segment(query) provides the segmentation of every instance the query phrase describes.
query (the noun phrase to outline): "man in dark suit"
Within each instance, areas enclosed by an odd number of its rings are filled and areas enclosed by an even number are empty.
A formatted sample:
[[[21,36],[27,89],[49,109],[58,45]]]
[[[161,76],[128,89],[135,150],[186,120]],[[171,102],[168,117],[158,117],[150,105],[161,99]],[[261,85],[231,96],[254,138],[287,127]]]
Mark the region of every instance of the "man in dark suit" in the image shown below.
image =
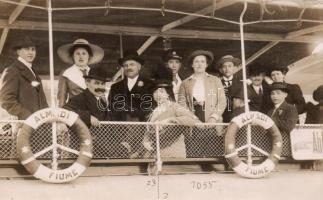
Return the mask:
[[[106,75],[106,71],[99,67],[94,68],[90,68],[89,75],[82,76],[85,78],[87,89],[83,92],[71,98],[69,102],[63,106],[63,108],[76,112],[84,123],[89,127],[93,126],[95,127],[99,126],[100,121],[106,121],[110,120],[107,103],[105,99],[105,85],[108,80]]]
[[[313,93],[313,99],[319,103],[315,105],[311,102],[308,102],[306,106],[307,106],[307,112],[305,124],[323,124],[323,85],[320,85]]]
[[[290,70],[286,67],[273,67],[269,69],[269,74],[268,74],[274,82],[285,83],[287,88],[289,92],[287,97],[286,98],[286,102],[288,103],[296,106],[299,115],[305,112],[306,110],[306,104],[303,94],[299,85],[295,84],[290,84],[285,82],[285,77],[287,73]]]
[[[88,88],[81,93],[71,98],[68,103],[63,106],[63,108],[76,112],[84,123],[89,127],[100,127],[100,121],[107,121],[111,120],[110,115],[108,108],[107,101],[105,98],[105,94],[106,82],[110,80],[107,78],[106,71],[101,67],[97,67],[95,68],[91,68],[88,75],[84,75],[85,81],[87,87]],[[94,153],[96,157],[121,158],[127,151],[127,149],[121,145],[122,139],[115,131],[109,131],[105,132],[105,140],[102,140],[102,131],[92,131],[93,139]],[[67,126],[60,124],[60,126],[66,126],[59,129],[63,132],[67,131]],[[99,133],[99,135],[95,134]]]
[[[240,59],[236,58],[231,55],[227,55],[225,56],[224,56],[217,62],[216,67],[220,74],[221,81],[225,91],[225,93],[227,100],[227,106],[223,114],[222,113],[223,121],[224,122],[229,122],[230,118],[231,118],[231,114],[233,110],[232,103],[233,100],[231,96],[230,97],[230,92],[231,88],[242,83],[240,80],[241,80],[241,74],[236,74],[236,73],[241,62]]]
[[[27,118],[33,113],[41,109],[48,107],[46,99],[41,80],[38,74],[33,68],[33,62],[36,57],[36,45],[29,37],[25,37],[14,45],[14,49],[18,56],[17,60],[12,64],[4,70],[1,79],[0,88],[0,102],[2,107],[10,114],[18,117],[18,119],[23,120]]]
[[[111,86],[109,97],[109,108],[112,113],[112,119],[115,121],[147,121],[148,115],[152,109],[153,99],[152,95],[154,86],[153,82],[139,74],[143,64],[144,64],[144,60],[140,57],[136,51],[129,50],[124,53],[124,57],[119,59],[119,64],[123,67],[124,71],[126,77],[121,81],[116,83]],[[129,156],[135,153],[141,146],[141,142],[143,138],[144,133],[143,128],[138,125],[132,126],[122,126],[119,131],[120,135],[123,135],[124,139],[123,145],[128,148]]]
[[[140,75],[139,73],[143,64],[144,64],[144,60],[134,51],[126,51],[123,58],[119,58],[119,64],[123,67],[126,78],[121,81],[114,84],[111,87],[109,96],[110,108],[112,112],[112,116],[114,121],[147,121],[148,114],[152,111],[152,97],[154,82]]]
[[[243,87],[241,85],[237,85],[237,86],[231,88],[230,93],[230,95],[233,99],[233,103],[232,101],[233,107],[233,111],[231,112],[230,121],[235,117],[240,115],[241,114],[245,112],[245,107],[244,92]]]
[[[268,116],[272,116],[271,117],[277,126],[280,131],[289,134],[294,128],[297,122],[298,118],[298,114],[295,106],[287,103],[285,100],[287,96],[289,91],[285,83],[273,83],[270,88],[270,91],[271,99],[274,105],[268,112]]]
[[[270,97],[269,85],[264,81],[264,78],[266,73],[266,69],[259,63],[253,63],[248,66],[249,75],[251,82],[251,84],[247,86],[248,95],[249,101],[249,107],[251,111],[258,111],[266,114],[271,107],[272,107],[272,103]]]

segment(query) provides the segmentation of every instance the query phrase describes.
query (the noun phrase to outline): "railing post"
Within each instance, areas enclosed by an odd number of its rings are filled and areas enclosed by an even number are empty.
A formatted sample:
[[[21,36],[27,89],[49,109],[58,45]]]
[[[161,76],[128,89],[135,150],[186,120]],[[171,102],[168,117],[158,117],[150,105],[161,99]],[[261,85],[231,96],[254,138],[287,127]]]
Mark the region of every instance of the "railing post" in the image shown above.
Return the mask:
[[[157,173],[161,171],[162,171],[162,163],[160,151],[160,142],[159,133],[159,129],[161,125],[160,124],[156,124],[156,159]]]

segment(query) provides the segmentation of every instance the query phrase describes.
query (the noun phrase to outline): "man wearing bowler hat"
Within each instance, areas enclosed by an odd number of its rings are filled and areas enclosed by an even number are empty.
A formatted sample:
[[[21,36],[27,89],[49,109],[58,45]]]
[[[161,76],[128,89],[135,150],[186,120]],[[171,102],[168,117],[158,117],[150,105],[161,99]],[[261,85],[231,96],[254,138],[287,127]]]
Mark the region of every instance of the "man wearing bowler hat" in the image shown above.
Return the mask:
[[[146,78],[139,74],[142,67],[145,61],[140,57],[136,51],[131,50],[127,50],[124,54],[124,56],[118,60],[119,65],[123,67],[124,71],[125,77],[124,79],[112,85],[110,89],[109,100],[109,107],[112,113],[112,119],[115,121],[148,121],[148,114],[151,112],[152,108],[153,97],[152,96],[154,85],[153,81]],[[143,138],[143,131],[139,131],[144,127],[137,126],[129,127],[122,126],[121,128],[125,128],[125,130],[119,130],[120,134],[124,136],[124,142],[122,143],[128,150],[128,156],[130,156],[138,150],[141,146],[141,142]]]
[[[289,90],[288,89],[286,84],[277,82],[271,85],[270,90],[270,95],[274,106],[268,111],[267,115],[271,117],[277,126],[280,131],[288,134],[292,131],[296,124],[298,119],[298,115],[297,110],[295,106],[287,103],[285,99],[288,95]]]
[[[136,51],[128,50],[124,53],[124,57],[119,59],[118,63],[124,68],[125,77],[123,80],[112,85],[110,90],[109,99],[113,116],[113,120],[118,121],[147,121],[147,114],[151,111],[152,97],[152,92],[154,85],[153,81],[146,78],[139,74],[142,67],[145,61],[140,57]]]
[[[95,127],[99,126],[100,121],[105,121],[110,120],[107,104],[105,97],[105,86],[109,79],[107,79],[106,72],[102,67],[94,67],[96,68],[91,68],[88,75],[84,75],[85,82],[87,87],[82,93],[71,98],[70,100],[63,108],[76,112],[80,117],[83,122],[89,127],[93,126]]]
[[[250,99],[249,104],[250,110],[254,111],[258,111],[264,113],[265,115],[272,106],[272,103],[270,97],[269,85],[264,81],[266,70],[260,63],[254,62],[256,63],[251,63],[248,67],[249,77],[251,81],[251,84],[247,86],[248,95],[249,101]]]
[[[111,120],[110,115],[108,108],[107,101],[105,98],[106,84],[109,80],[107,77],[106,71],[101,67],[94,67],[96,68],[91,68],[88,74],[83,76],[87,87],[84,91],[77,95],[71,98],[68,103],[63,106],[63,108],[76,112],[80,117],[83,122],[89,127],[96,127],[100,126],[100,121],[107,121]],[[91,131],[94,138],[93,142],[94,150],[94,154],[97,156],[107,157],[110,158],[115,157],[117,158],[126,153],[126,149],[121,145],[121,138],[113,131],[108,132],[104,135],[104,139],[100,138],[101,134],[97,135],[98,131]],[[60,127],[63,132],[67,131],[67,127]]]
[[[216,67],[219,72],[220,72],[220,77],[225,93],[227,100],[227,106],[222,116],[223,118],[223,122],[229,122],[230,116],[233,109],[232,106],[232,98],[230,95],[230,91],[231,87],[237,84],[241,84],[241,77],[238,77],[235,73],[237,70],[241,62],[240,59],[236,58],[231,55],[225,55],[216,63]]]
[[[18,119],[23,120],[29,117],[33,113],[48,106],[42,84],[41,80],[38,74],[34,69],[33,62],[36,57],[36,45],[29,37],[25,37],[17,42],[13,47],[16,52],[18,56],[16,61],[4,70],[1,79],[0,88],[0,102],[2,107],[10,114],[18,117]]]

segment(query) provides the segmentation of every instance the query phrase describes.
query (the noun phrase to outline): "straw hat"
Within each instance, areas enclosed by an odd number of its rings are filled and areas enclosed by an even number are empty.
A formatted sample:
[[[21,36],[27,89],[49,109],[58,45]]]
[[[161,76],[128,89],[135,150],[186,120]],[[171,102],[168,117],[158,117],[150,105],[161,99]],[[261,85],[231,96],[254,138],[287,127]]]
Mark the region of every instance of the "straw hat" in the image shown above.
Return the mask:
[[[215,67],[218,69],[222,66],[223,63],[227,62],[231,62],[235,65],[233,66],[237,66],[241,64],[241,60],[238,58],[236,58],[231,55],[226,55],[224,56],[217,62]]]
[[[74,63],[73,59],[70,55],[69,52],[72,47],[77,46],[83,47],[81,46],[86,46],[90,48],[94,56],[90,57],[88,64],[94,64],[99,62],[103,59],[104,55],[104,50],[100,47],[96,45],[89,43],[87,40],[83,39],[78,39],[73,42],[73,43],[62,45],[62,46],[58,48],[57,52],[60,58],[65,62],[69,64],[73,64]]]

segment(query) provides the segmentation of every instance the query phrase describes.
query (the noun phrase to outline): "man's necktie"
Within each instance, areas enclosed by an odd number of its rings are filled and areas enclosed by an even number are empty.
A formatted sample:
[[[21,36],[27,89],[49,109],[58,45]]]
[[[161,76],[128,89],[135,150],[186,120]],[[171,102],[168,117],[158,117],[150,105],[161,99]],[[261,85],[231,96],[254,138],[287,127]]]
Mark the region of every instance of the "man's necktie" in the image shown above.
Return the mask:
[[[258,93],[260,94],[258,95],[263,95],[263,92],[260,86]]]

